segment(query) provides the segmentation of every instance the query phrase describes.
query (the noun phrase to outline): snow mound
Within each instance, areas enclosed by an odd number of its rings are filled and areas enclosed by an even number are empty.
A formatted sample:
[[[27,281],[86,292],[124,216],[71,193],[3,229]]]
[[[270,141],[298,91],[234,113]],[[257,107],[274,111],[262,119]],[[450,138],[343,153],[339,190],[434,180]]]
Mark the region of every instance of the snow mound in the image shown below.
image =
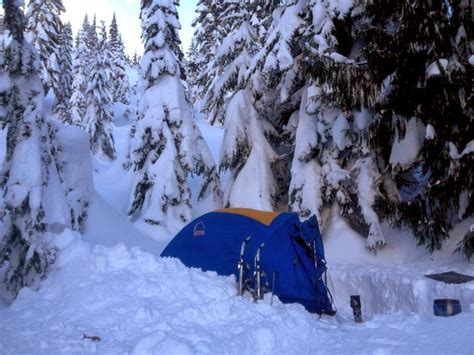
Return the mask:
[[[339,308],[339,315],[333,318],[319,318],[308,313],[299,305],[283,305],[276,297],[271,307],[269,296],[255,304],[249,296],[237,297],[235,277],[219,277],[216,273],[187,268],[176,259],[157,258],[136,248],[129,249],[121,244],[108,248],[101,246],[94,247],[75,238],[61,253],[56,264],[57,268],[37,292],[24,288],[12,306],[0,308],[0,354],[54,354],[58,353],[145,354],[356,354],[428,353],[469,354],[474,345],[472,331],[474,303],[463,307],[463,313],[451,318],[428,317],[405,311],[393,296],[396,289],[406,290],[411,281],[400,272],[393,273],[387,268],[365,267],[361,265],[352,270],[341,265],[332,269],[341,277],[334,290]],[[364,324],[353,323],[348,295],[354,285],[367,290],[361,294]],[[435,282],[431,280],[415,281],[415,291],[422,296],[427,289],[423,283]],[[391,308],[383,314],[368,316],[370,312],[382,310],[384,305],[391,304]],[[473,285],[463,290],[466,295],[474,293]]]
[[[309,353],[320,346],[316,330],[311,324],[317,320],[298,305],[284,306],[276,298],[272,307],[268,298],[256,304],[248,298],[236,297],[235,277],[220,277],[211,272],[206,273],[185,267],[177,259],[158,259],[135,248],[130,250],[121,244],[111,248],[95,247],[80,241],[75,241],[61,253],[57,266],[61,269],[45,281],[38,293],[24,288],[15,302],[0,319],[2,334],[0,342],[0,353],[7,349],[15,349],[15,353],[83,353],[97,351],[101,353],[164,354],[192,354]],[[99,336],[100,341],[90,339]]]
[[[164,248],[169,240],[169,235],[165,235],[161,240],[154,239],[143,233],[137,228],[138,226],[131,223],[127,216],[116,210],[110,205],[100,196],[96,194],[91,203],[89,209],[89,215],[86,224],[84,236],[84,241],[94,244],[99,244],[103,246],[111,247],[120,243],[129,247],[139,247],[143,250],[158,256]]]
[[[365,248],[365,239],[354,231],[341,219],[333,221],[325,237],[325,248],[328,265],[329,283],[339,314],[346,316],[351,314],[349,300],[351,295],[361,295],[364,318],[369,319],[382,314],[416,314],[426,319],[433,319],[433,299],[450,298],[460,300],[463,310],[468,311],[474,307],[474,282],[462,284],[448,284],[428,279],[425,275],[450,271],[474,275],[474,265],[463,262],[462,256],[454,252],[466,229],[471,222],[467,220],[452,230],[450,240],[444,244],[444,250],[430,254],[425,248],[416,246],[416,241],[409,231],[392,230],[387,224],[383,225],[387,243],[376,255]]]

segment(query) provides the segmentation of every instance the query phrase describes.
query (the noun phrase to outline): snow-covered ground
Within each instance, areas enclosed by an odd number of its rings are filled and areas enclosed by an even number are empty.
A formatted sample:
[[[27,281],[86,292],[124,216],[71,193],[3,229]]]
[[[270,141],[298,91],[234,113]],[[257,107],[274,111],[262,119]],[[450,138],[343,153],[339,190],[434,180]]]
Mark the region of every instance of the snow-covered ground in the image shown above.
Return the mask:
[[[367,354],[472,354],[474,349],[473,332],[474,319],[472,307],[461,314],[451,318],[438,318],[425,313],[417,313],[398,308],[403,300],[397,300],[397,296],[408,299],[412,294],[396,291],[408,284],[414,272],[404,275],[400,272],[393,275],[390,268],[370,267],[364,278],[361,264],[352,276],[348,269],[336,269],[333,274],[340,277],[332,291],[337,297],[339,290],[338,285],[345,281],[354,286],[353,278],[360,282],[359,291],[368,286],[368,279],[372,279],[374,289],[364,289],[363,297],[373,292],[372,302],[392,303],[392,310],[369,316],[363,324],[354,324],[346,307],[339,303],[339,316],[321,318],[307,313],[300,305],[283,305],[276,299],[271,307],[269,295],[257,304],[248,297],[236,297],[235,277],[219,277],[214,273],[185,268],[178,260],[158,258],[137,248],[128,248],[121,244],[108,248],[76,240],[62,252],[56,266],[57,270],[43,284],[38,293],[24,288],[13,305],[0,310],[1,354],[55,354],[59,353],[144,354],[342,354],[346,353]],[[472,286],[463,288],[464,292],[472,294],[474,290]],[[421,286],[427,290],[431,287]]]
[[[474,282],[458,285],[449,285],[426,278],[425,274],[453,270],[474,276],[474,265],[464,262],[461,257],[453,252],[460,237],[456,229],[443,251],[430,255],[424,248],[417,248],[414,238],[407,231],[396,231],[384,226],[387,244],[376,256],[365,249],[365,239],[349,229],[343,221],[335,219],[324,236],[329,269],[329,283],[338,311],[335,317],[319,317],[308,313],[299,305],[283,305],[276,298],[271,306],[270,295],[256,304],[250,297],[236,297],[236,279],[184,267],[179,261],[158,256],[172,236],[159,228],[130,222],[126,215],[133,175],[122,168],[131,122],[122,117],[125,108],[117,106],[114,135],[119,157],[113,164],[93,160],[95,195],[92,200],[83,240],[70,239],[70,244],[65,243],[52,273],[37,292],[24,288],[11,306],[0,304],[0,354],[80,354],[87,353],[114,354],[355,354],[474,354]],[[455,298],[461,301],[464,313],[448,318],[434,317],[432,306],[434,298]],[[222,129],[210,126],[200,117],[198,124],[217,160],[223,135]],[[349,305],[349,295],[361,294],[364,323],[355,325]],[[5,133],[0,131],[0,158],[4,155]],[[194,215],[205,212],[206,207],[195,204]]]

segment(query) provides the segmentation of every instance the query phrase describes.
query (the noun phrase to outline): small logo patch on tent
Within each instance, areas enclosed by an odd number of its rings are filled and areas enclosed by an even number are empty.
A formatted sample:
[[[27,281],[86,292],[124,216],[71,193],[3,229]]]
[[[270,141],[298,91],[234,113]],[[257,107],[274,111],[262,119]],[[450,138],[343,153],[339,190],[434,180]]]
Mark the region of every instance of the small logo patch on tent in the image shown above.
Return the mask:
[[[194,226],[193,235],[194,237],[203,236],[206,234],[205,231],[205,226],[203,222],[199,222]]]

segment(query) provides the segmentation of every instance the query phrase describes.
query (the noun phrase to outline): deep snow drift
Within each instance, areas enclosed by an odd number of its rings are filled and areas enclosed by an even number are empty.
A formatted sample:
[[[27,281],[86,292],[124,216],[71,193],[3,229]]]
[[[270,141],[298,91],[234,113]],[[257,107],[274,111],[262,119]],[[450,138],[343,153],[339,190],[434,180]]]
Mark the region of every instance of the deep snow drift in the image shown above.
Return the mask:
[[[473,351],[472,329],[474,322],[473,309],[451,318],[438,318],[399,310],[371,317],[363,324],[357,326],[343,308],[337,317],[320,319],[308,313],[299,305],[284,305],[275,299],[271,307],[269,294],[262,302],[254,303],[250,297],[236,297],[235,277],[219,277],[214,273],[185,268],[178,260],[156,258],[150,254],[120,245],[108,248],[75,241],[62,252],[57,264],[58,270],[43,285],[39,292],[23,289],[17,300],[11,307],[0,310],[0,328],[2,332],[0,354],[106,353],[111,354],[131,353],[136,354],[304,354],[363,353],[372,354],[419,353],[469,354]],[[387,299],[395,300],[390,293],[390,285],[375,285],[387,291]]]

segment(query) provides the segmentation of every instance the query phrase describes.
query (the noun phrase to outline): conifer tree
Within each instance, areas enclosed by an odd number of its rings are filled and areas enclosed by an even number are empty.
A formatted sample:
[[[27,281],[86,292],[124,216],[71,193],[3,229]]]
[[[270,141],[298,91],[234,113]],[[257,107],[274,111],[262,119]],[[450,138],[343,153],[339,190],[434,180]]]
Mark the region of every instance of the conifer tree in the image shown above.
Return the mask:
[[[139,55],[138,55],[136,51],[135,51],[131,60],[132,64],[132,65],[134,68],[138,68],[140,67],[140,63],[141,59]]]
[[[222,75],[214,80],[214,92],[210,107],[214,107],[215,113],[225,110],[224,126],[226,131],[221,152],[221,169],[231,171],[231,178],[225,190],[225,205],[240,207],[251,207],[266,210],[275,210],[277,206],[277,184],[273,165],[277,160],[277,155],[274,151],[268,139],[276,137],[276,131],[268,121],[254,107],[255,98],[247,83],[247,71],[256,52],[259,40],[258,35],[260,23],[256,18],[260,2],[224,2],[225,10],[223,14],[224,25],[228,25],[230,31],[223,41],[217,56],[218,64],[222,66]],[[227,104],[224,99],[227,95],[232,95]],[[248,181],[253,181],[252,185],[248,186]]]
[[[54,109],[56,113],[58,113],[59,117],[63,122],[72,123],[72,112],[69,104],[73,90],[73,62],[72,58],[73,52],[73,41],[71,24],[67,23],[64,27],[61,37],[59,52],[59,66],[60,70],[59,81],[59,85],[60,89],[56,96],[55,108]]]
[[[187,52],[185,64],[186,75],[190,99],[193,104],[196,104],[200,95],[199,91],[200,91],[198,82],[197,77],[202,69],[198,62],[200,54],[197,47],[197,41],[195,37],[192,40]]]
[[[114,13],[109,32],[109,43],[110,51],[112,56],[113,72],[112,81],[113,79],[113,102],[120,102],[124,104],[129,104],[129,96],[130,84],[125,70],[126,60],[123,42],[119,32],[115,14]]]
[[[226,33],[227,26],[220,21],[224,5],[222,2],[210,0],[199,0],[197,6],[197,16],[192,25],[195,29],[194,37],[196,49],[195,50],[196,54],[192,59],[193,68],[189,68],[188,72],[190,76],[189,80],[195,87],[196,95],[196,99],[200,100],[204,99],[207,92],[211,89],[212,81],[216,73],[217,64],[215,61],[215,56]]]
[[[360,107],[356,108],[344,106],[341,102],[331,102],[327,100],[327,89],[332,83],[321,86],[324,64],[333,57],[343,62],[351,60],[340,53],[343,40],[337,27],[339,18],[344,19],[352,8],[322,0],[300,0],[283,4],[274,11],[275,16],[264,45],[255,57],[247,74],[249,80],[248,84],[257,99],[254,105],[262,116],[274,117],[275,121],[286,124],[280,131],[294,147],[288,191],[288,204],[305,219],[316,213],[324,228],[332,212],[338,212],[360,231],[368,236],[367,246],[373,250],[385,243],[379,219],[374,210],[379,184],[379,173],[374,159],[363,140],[356,141],[351,137],[363,137],[364,123],[370,115]],[[350,123],[355,116],[361,121],[361,129]],[[287,181],[283,176],[279,181]]]
[[[313,12],[299,17],[311,22],[309,30],[294,32],[303,34],[307,48],[300,48],[305,58],[298,73],[304,72],[315,81],[316,92],[304,110],[319,116],[314,130],[318,132],[318,141],[313,143],[318,160],[322,165],[323,203],[337,201],[340,211],[348,219],[368,227],[368,247],[384,244],[378,218],[387,218],[398,224],[412,227],[420,243],[432,250],[439,248],[454,223],[472,214],[471,191],[472,182],[470,146],[472,139],[472,114],[466,104],[471,96],[471,68],[467,63],[468,51],[459,56],[468,41],[465,6],[442,1],[428,2],[390,2],[382,6],[380,2],[358,3],[354,9],[346,8],[345,12],[334,3],[313,0],[308,3]],[[279,63],[266,55],[259,59],[264,67],[270,63]],[[334,186],[328,177],[343,176],[348,175]],[[275,53],[267,41],[266,53]],[[466,128],[465,134],[458,133],[461,126]],[[337,118],[330,118],[338,111]]]
[[[86,93],[88,100],[88,107],[85,116],[85,127],[90,137],[91,149],[93,153],[107,158],[113,160],[116,156],[114,140],[112,134],[112,127],[113,113],[112,109],[113,97],[113,88],[111,84],[112,73],[113,67],[111,59],[111,55],[108,44],[106,30],[103,23],[101,29],[101,34],[98,38],[97,53],[90,69]]]
[[[27,26],[30,42],[34,44],[39,52],[43,68],[41,74],[46,90],[53,89],[56,96],[61,94],[59,52],[60,43],[63,26],[60,16],[65,10],[61,0],[30,0],[28,5],[27,16],[28,21]]]
[[[224,10],[221,17],[223,26],[229,29],[227,36],[224,38],[218,50],[216,58],[216,70],[211,87],[206,96],[206,111],[209,112],[209,120],[212,124],[216,122],[223,123],[224,116],[225,100],[226,95],[235,92],[236,87],[243,87],[245,79],[245,75],[253,56],[256,52],[257,48],[257,34],[256,30],[250,23],[253,7],[250,2],[242,1],[225,0],[222,5]]]
[[[7,269],[4,275],[7,288],[14,297],[23,286],[36,288],[46,275],[49,268],[55,259],[56,247],[54,243],[55,229],[68,228],[79,229],[80,225],[74,225],[71,220],[71,215],[75,215],[68,204],[68,197],[62,182],[69,183],[67,175],[62,176],[53,146],[55,139],[55,131],[46,123],[43,113],[44,90],[40,77],[41,62],[35,48],[23,37],[26,23],[23,11],[15,0],[3,0],[3,6],[5,17],[5,26],[12,37],[5,52],[5,59],[1,68],[1,76],[8,76],[8,87],[2,87],[6,105],[2,110],[2,128],[7,130],[7,150],[1,173],[0,182],[4,195],[1,206],[3,227],[0,236],[0,264]],[[70,161],[64,162],[73,166]]]
[[[386,167],[390,169],[392,186],[396,193],[391,195],[388,186],[385,194],[386,200],[381,205],[380,212],[398,225],[408,225],[413,229],[420,244],[426,245],[430,250],[440,249],[454,224],[474,214],[473,142],[474,130],[472,84],[472,66],[468,61],[472,53],[472,9],[463,2],[439,1],[429,2],[390,2],[384,9],[368,4],[365,9],[370,20],[366,35],[372,39],[368,48],[368,69],[374,84],[383,88],[376,100],[378,118],[372,128],[371,134],[375,137],[374,146]],[[390,23],[395,26],[393,31],[383,27]],[[384,206],[389,205],[393,209],[387,210]],[[392,143],[387,150],[387,141]]]
[[[76,46],[74,56],[73,67],[74,77],[72,87],[72,95],[70,100],[70,104],[72,117],[72,121],[75,125],[84,126],[84,118],[87,108],[86,89],[87,91],[87,79],[89,71],[89,51],[87,41],[90,25],[87,15],[86,15],[83,22],[82,28],[80,29],[76,38]]]
[[[150,224],[165,226],[169,231],[175,232],[191,219],[190,204],[190,192],[187,180],[188,175],[194,173],[202,176],[203,180],[199,199],[210,199],[215,208],[220,204],[219,178],[209,150],[192,118],[192,111],[180,79],[182,70],[178,31],[180,27],[176,7],[177,1],[167,0],[141,0],[142,37],[145,45],[145,53],[141,62],[141,71],[143,79],[147,85],[139,106],[139,118],[133,133],[130,150],[130,165],[137,174],[128,214],[134,219],[139,218]]]
[[[92,23],[88,26],[87,31],[87,47],[89,51],[88,57],[89,56],[89,61],[93,61],[93,57],[94,58],[98,48],[98,44],[99,40],[97,30],[97,23],[96,16],[95,13],[93,19]]]

